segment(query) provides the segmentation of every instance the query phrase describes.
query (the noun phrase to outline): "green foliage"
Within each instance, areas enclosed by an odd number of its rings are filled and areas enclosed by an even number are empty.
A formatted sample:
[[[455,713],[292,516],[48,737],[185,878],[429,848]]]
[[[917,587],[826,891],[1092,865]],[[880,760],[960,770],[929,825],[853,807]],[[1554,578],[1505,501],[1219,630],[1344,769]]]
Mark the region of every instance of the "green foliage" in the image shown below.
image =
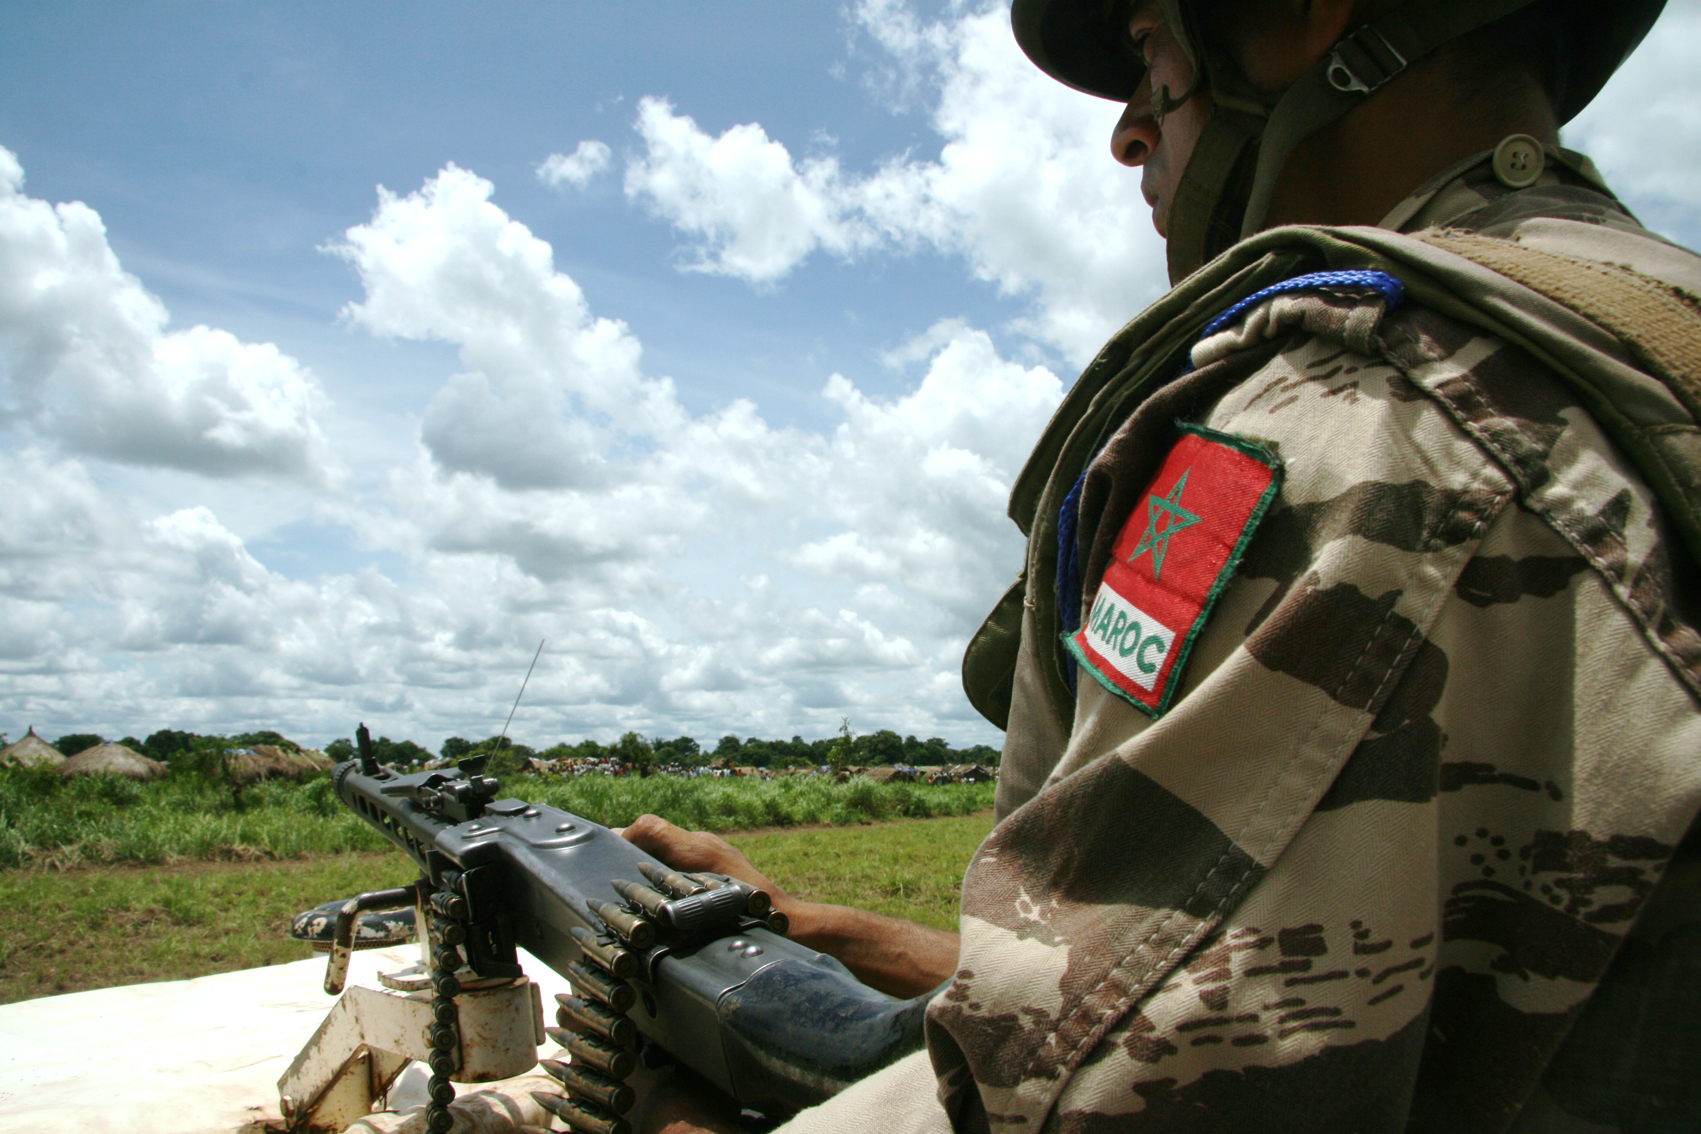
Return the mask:
[[[67,778],[60,775],[55,766],[42,764],[23,764],[0,768],[0,813],[15,812],[21,807],[56,794]]]
[[[767,874],[799,898],[851,906],[952,931],[957,930],[961,881],[970,858],[992,827],[991,816],[983,813],[918,822],[899,822],[808,831],[758,832],[733,835],[730,840]]]
[[[866,766],[889,765],[905,762],[905,751],[903,739],[895,732],[890,730],[882,730],[857,738],[853,745],[854,763]]]
[[[623,826],[648,811],[690,829],[721,831],[805,825],[840,825],[904,818],[927,818],[969,814],[991,806],[995,785],[878,784],[860,777],[841,784],[826,776],[789,776],[767,781],[753,778],[609,777],[595,775],[566,778],[521,776],[504,782],[504,793],[533,802],[548,804],[610,826]]]
[[[656,753],[650,742],[642,737],[638,733],[629,731],[621,736],[611,750],[612,755],[641,777],[648,777],[656,759]]]
[[[314,779],[304,786],[298,797],[298,806],[305,812],[323,817],[334,815],[340,802],[335,793],[334,784],[328,776],[322,776]]]
[[[263,744],[277,747],[286,751],[301,751],[301,746],[278,733],[270,730],[239,734],[228,738],[231,746],[241,748],[251,748]]]
[[[388,852],[324,856],[287,862],[198,864],[185,868],[86,867],[68,872],[25,870],[0,872],[0,1003],[99,987],[184,978],[314,958],[309,946],[287,937],[288,924],[295,913],[331,899],[407,883],[415,873],[400,853]],[[304,991],[324,967],[317,959],[304,976]]]
[[[313,958],[307,946],[286,937],[294,913],[334,898],[407,883],[414,876],[410,864],[396,851],[376,853],[324,855],[258,866],[248,862],[197,864],[187,868],[87,867],[65,873],[43,870],[0,871],[0,1003],[111,985],[180,979]],[[958,890],[965,865],[992,825],[985,813],[928,822],[733,835],[730,840],[795,895],[810,900],[851,905],[948,929],[957,926]],[[313,960],[303,988],[323,974],[323,960]]]
[[[336,799],[330,780],[322,777],[305,784],[273,779],[244,789],[239,798],[218,780],[179,775],[145,784],[115,776],[61,777],[50,768],[0,768],[0,868],[50,864],[67,867],[88,863],[163,863],[202,859],[280,859],[306,854],[380,849],[388,845],[379,834]],[[521,775],[504,780],[506,794],[568,810],[609,826],[621,826],[650,811],[688,828],[720,831],[804,825],[842,825],[873,821],[968,814],[992,806],[993,785],[878,784],[858,778],[842,785],[822,776],[782,777],[768,782],[752,778],[612,777],[538,777]]]
[[[537,753],[538,758],[551,761],[562,760],[598,760],[612,755],[612,749],[601,744],[593,739],[587,739],[576,745],[562,742],[549,747]]]
[[[108,773],[99,773],[66,778],[61,776],[63,785],[59,793],[76,804],[87,804],[99,807],[119,808],[134,804],[141,796],[142,786],[140,782],[125,776]]]
[[[848,717],[842,717],[838,740],[834,741],[827,754],[827,765],[835,771],[841,771],[850,765],[853,761],[856,750],[856,739],[851,730]]]
[[[485,774],[501,778],[517,774],[523,763],[538,754],[531,747],[515,743],[512,739],[504,736],[493,736],[472,747],[468,752],[469,756],[487,755],[489,759],[485,767]]]
[[[195,740],[199,739],[196,734],[167,729],[163,729],[152,734],[144,741],[140,752],[152,759],[162,762],[169,762],[179,753],[190,750]]]
[[[696,739],[686,736],[670,739],[656,739],[651,742],[657,764],[677,763],[688,767],[702,764],[707,761]]]
[[[382,838],[338,801],[327,778],[238,784],[226,755],[231,749],[262,744],[296,747],[276,731],[251,732],[228,738],[164,729],[137,743],[140,751],[167,764],[168,778],[145,784],[115,776],[61,777],[50,767],[0,768],[0,869],[36,864],[153,863],[226,858],[274,858],[381,848]],[[490,753],[489,772],[505,780],[507,793],[564,808],[611,826],[651,811],[689,828],[723,831],[808,824],[839,825],[908,817],[960,815],[991,806],[993,786],[835,783],[828,777],[686,779],[646,774],[662,763],[701,764],[708,755],[693,738],[649,739],[630,731],[613,744],[560,742],[541,753],[510,740],[446,738],[440,751],[454,757]],[[723,736],[713,755],[741,765],[777,769],[888,762],[997,764],[998,752],[984,745],[955,751],[941,737],[920,741],[885,730],[857,738],[846,719],[835,738],[775,740]],[[535,778],[516,774],[524,758],[540,755],[550,760],[616,757],[639,775]],[[414,768],[432,754],[414,742],[378,737],[373,746],[381,763]],[[72,734],[57,741],[68,755],[101,741],[91,734]],[[333,761],[353,758],[355,745],[344,737],[324,747]]]
[[[846,726],[842,726],[840,738],[806,741],[795,735],[788,741],[777,740],[769,741],[751,738],[743,742],[733,757],[738,764],[762,768],[782,769],[791,768],[818,768],[829,764],[833,745],[839,743]]]
[[[243,790],[240,797],[218,779],[182,774],[146,783],[115,776],[60,777],[52,769],[0,768],[0,868],[40,865],[71,867],[86,863],[165,863],[199,859],[276,859],[306,854],[381,849],[389,844],[334,797],[328,778],[304,784],[273,780]]]
[[[374,754],[379,763],[399,767],[406,767],[421,764],[433,758],[432,752],[409,740],[393,741],[386,737],[380,736],[373,743]]]
[[[222,737],[190,736],[187,747],[173,754],[168,762],[169,773],[174,779],[218,784],[229,788],[228,766],[225,756],[233,746]]]
[[[380,764],[387,764],[402,768],[411,767],[433,759],[432,752],[409,740],[394,741],[387,737],[381,736],[372,740],[374,755]],[[323,750],[324,754],[334,762],[342,762],[356,757],[357,749],[353,741],[348,738],[339,738],[328,743]],[[247,734],[234,740],[247,740],[253,737],[268,734]],[[261,740],[256,743],[276,743],[275,741]],[[285,741],[286,745],[294,747],[291,742]],[[251,743],[238,746],[251,747]]]
[[[57,739],[52,745],[63,755],[69,757],[104,743],[103,737],[95,734],[70,734]]]

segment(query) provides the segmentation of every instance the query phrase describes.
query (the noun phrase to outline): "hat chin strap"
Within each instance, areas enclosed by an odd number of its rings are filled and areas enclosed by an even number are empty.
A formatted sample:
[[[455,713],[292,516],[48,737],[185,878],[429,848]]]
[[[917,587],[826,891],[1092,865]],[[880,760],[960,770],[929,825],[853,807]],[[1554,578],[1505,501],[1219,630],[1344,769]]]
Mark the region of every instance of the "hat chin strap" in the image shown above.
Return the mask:
[[[1255,150],[1263,121],[1244,114],[1226,113],[1214,103],[1172,199],[1166,237],[1167,265],[1172,286],[1178,283],[1233,243],[1232,215],[1224,220],[1221,215],[1236,168],[1250,147]]]
[[[1234,202],[1227,200],[1236,166],[1249,144],[1257,145],[1257,161],[1238,234],[1241,240],[1263,229],[1278,180],[1289,157],[1303,140],[1346,114],[1411,65],[1443,45],[1529,5],[1534,0],[1412,0],[1386,16],[1347,35],[1320,61],[1284,92],[1262,124],[1249,111],[1256,109],[1246,98],[1220,97],[1218,87],[1247,85],[1215,52],[1211,60],[1213,108],[1184,172],[1170,212],[1168,262],[1172,282],[1177,282],[1225,249],[1232,240],[1212,239],[1213,221],[1231,212]]]

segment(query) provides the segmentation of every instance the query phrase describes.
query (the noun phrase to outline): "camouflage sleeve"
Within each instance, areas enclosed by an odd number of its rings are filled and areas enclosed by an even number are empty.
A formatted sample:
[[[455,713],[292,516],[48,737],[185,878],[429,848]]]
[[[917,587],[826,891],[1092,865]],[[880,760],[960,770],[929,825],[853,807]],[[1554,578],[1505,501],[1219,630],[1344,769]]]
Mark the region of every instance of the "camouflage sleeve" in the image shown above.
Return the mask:
[[[958,1129],[1094,1131],[1504,1131],[1528,1101],[1654,888],[1701,799],[1701,719],[1695,698],[1701,643],[1682,617],[1649,492],[1529,355],[1425,312],[1296,297],[1270,304],[1196,353],[1204,368],[1245,366],[1202,423],[1280,453],[1286,480],[1189,657],[1178,699],[1156,719],[1096,681],[1080,680],[1067,745],[1040,791],[997,826],[965,877],[960,973],[929,1014],[929,1045]],[[1111,442],[1093,468],[1102,499],[1137,501],[1150,471]]]

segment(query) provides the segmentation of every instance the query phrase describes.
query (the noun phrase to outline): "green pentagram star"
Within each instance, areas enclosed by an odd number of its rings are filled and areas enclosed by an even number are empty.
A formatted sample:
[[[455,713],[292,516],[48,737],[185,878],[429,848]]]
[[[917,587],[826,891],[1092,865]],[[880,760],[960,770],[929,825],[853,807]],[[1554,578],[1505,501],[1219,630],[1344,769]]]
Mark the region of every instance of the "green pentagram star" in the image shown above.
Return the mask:
[[[1153,578],[1160,577],[1168,541],[1180,531],[1201,521],[1202,517],[1181,507],[1180,498],[1190,473],[1190,467],[1178,480],[1168,497],[1159,498],[1154,491],[1147,496],[1148,525],[1127,562],[1131,563],[1150,550],[1153,560]]]

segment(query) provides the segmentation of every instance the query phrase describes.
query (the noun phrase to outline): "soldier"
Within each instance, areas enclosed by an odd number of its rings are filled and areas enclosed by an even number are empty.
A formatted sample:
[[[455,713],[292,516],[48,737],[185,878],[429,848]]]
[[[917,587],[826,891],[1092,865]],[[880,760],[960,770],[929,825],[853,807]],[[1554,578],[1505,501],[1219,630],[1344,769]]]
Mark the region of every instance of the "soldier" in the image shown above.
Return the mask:
[[[910,993],[950,978],[928,1011],[928,1051],[797,1117],[786,1130],[1221,1131],[1612,1131],[1701,1129],[1701,838],[1687,833],[1701,803],[1701,640],[1695,628],[1701,536],[1701,259],[1646,232],[1558,135],[1648,31],[1664,0],[1015,0],[1015,35],[1037,66],[1075,89],[1128,103],[1111,142],[1116,160],[1140,169],[1176,288],[1110,341],[1067,396],[1012,491],[1011,514],[1030,540],[1022,575],[971,642],[963,667],[970,700],[1006,732],[995,828],[964,877],[960,941],[861,913],[791,902],[720,841],[645,818],[627,836],[685,868],[725,870],[768,886],[802,936],[876,983]],[[687,1106],[674,1109],[675,1130],[731,1128]]]

